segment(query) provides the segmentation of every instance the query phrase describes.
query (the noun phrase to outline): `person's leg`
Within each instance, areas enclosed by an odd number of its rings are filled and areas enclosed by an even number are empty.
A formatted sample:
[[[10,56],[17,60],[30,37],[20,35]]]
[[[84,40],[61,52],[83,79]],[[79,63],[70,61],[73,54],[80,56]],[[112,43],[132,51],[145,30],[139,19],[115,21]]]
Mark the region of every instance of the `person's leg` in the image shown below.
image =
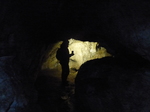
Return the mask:
[[[62,85],[66,86],[64,85],[68,85],[67,78],[69,74],[69,65],[67,64],[62,64],[62,75],[61,73]]]

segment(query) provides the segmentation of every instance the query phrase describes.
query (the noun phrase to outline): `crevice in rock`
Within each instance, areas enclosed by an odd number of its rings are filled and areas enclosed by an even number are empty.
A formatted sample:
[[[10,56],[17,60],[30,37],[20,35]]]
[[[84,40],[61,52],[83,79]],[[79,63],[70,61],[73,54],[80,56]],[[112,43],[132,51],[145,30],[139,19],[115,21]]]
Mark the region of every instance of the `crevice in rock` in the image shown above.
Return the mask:
[[[5,112],[9,112],[9,110],[10,110],[12,105],[14,101],[10,102],[10,103],[7,108]]]

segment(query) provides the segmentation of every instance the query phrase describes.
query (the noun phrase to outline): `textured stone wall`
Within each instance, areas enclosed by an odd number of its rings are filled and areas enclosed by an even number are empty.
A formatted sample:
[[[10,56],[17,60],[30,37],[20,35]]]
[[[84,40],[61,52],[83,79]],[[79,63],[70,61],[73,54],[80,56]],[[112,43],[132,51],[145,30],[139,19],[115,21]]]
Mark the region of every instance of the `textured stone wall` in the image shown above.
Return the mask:
[[[73,39],[69,39],[69,42],[68,49],[71,55],[72,50],[74,53],[75,54],[71,57],[70,58],[69,65],[70,69],[74,69],[78,70],[81,65],[85,62],[89,60],[100,58],[108,56],[110,56],[110,55],[105,48],[101,47],[100,47],[99,43],[95,42],[83,41]],[[46,56],[45,55],[45,59],[42,66],[42,70],[47,69],[57,69],[61,68],[57,66],[60,66],[59,62],[56,58],[56,53],[62,42],[61,40],[60,42],[58,42],[50,47],[48,52]]]
[[[35,79],[36,79],[35,74],[40,64],[40,61],[43,54],[40,53],[44,52],[43,50],[43,44],[41,47],[41,44],[37,42],[35,43],[34,39],[30,39],[32,37],[25,33],[23,29],[22,22],[19,17],[20,17],[20,15],[17,9],[16,2],[12,2],[11,0],[6,0],[8,1],[0,1],[0,8],[1,6],[0,15],[1,13],[0,22],[0,27],[1,25],[0,32],[0,84],[1,82],[0,90],[0,111],[3,112],[29,112],[40,111],[36,103],[37,101],[37,93],[34,87],[34,83]]]

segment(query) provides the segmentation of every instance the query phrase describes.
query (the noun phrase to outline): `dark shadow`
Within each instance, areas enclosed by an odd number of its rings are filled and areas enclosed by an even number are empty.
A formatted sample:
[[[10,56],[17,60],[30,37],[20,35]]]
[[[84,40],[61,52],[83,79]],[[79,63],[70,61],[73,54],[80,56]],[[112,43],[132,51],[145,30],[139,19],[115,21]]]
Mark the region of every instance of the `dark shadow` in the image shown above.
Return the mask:
[[[60,91],[62,91],[58,88],[61,88],[57,85],[59,85],[59,80],[56,78],[52,77],[48,75],[47,76],[48,71],[45,72],[45,70],[43,74],[39,74],[41,75],[37,78],[35,85],[36,89],[38,92],[38,103],[43,111],[44,112],[55,112],[56,109],[59,108],[59,104],[60,100],[59,99],[60,95]]]
[[[38,93],[38,101],[37,101],[39,105],[43,111],[44,112],[72,112],[72,111],[74,108],[74,85],[70,85],[64,89],[64,88],[61,87],[60,83],[61,83],[59,78],[51,76],[50,74],[51,74],[54,72],[46,68],[46,70],[42,70],[39,74],[39,75],[35,83],[35,87]]]
[[[61,77],[62,81],[62,85],[64,86],[68,84],[67,82],[67,78],[69,74],[69,64],[68,66],[69,62],[69,58],[74,55],[74,54],[73,50],[71,54],[69,54],[68,46],[69,42],[66,38],[66,41],[65,39],[61,45],[61,46],[57,51],[56,58],[58,59],[60,64],[61,64],[62,70]]]

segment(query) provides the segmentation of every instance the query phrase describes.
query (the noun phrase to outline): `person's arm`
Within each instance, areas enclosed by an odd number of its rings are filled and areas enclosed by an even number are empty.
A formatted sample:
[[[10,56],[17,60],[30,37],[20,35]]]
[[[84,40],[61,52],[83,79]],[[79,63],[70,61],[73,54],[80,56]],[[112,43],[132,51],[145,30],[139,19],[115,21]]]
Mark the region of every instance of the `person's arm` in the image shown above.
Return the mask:
[[[69,54],[69,58],[70,57],[74,55],[74,51],[73,50],[71,54]]]

